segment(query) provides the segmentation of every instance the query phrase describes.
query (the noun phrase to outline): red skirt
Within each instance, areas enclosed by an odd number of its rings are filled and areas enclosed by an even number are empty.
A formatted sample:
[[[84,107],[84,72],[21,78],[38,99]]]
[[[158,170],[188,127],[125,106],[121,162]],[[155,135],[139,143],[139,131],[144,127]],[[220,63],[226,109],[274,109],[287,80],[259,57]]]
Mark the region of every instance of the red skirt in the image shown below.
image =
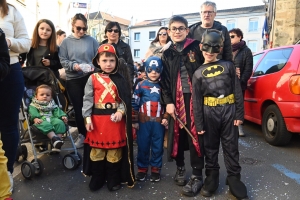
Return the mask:
[[[91,117],[93,125],[94,130],[87,132],[86,138],[84,142],[84,143],[88,143],[91,147],[103,149],[114,149],[126,146],[126,125],[124,117],[120,122],[115,122],[111,121],[110,116],[111,115],[92,115]]]

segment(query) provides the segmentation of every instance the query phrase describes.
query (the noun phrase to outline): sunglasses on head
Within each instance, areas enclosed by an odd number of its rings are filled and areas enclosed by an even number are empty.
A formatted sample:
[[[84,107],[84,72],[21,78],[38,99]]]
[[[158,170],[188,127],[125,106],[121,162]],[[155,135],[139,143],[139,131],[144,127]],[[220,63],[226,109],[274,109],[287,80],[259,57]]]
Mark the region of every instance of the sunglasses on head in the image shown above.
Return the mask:
[[[76,26],[76,30],[79,31],[82,29],[83,31],[87,31],[87,28],[85,27]]]
[[[119,33],[119,30],[117,29],[107,29],[107,32],[111,32],[109,33],[114,32],[115,33]]]
[[[160,35],[166,36],[168,34],[166,33],[160,33],[157,35],[159,35],[162,36]]]
[[[235,35],[231,35],[230,38],[235,38]]]

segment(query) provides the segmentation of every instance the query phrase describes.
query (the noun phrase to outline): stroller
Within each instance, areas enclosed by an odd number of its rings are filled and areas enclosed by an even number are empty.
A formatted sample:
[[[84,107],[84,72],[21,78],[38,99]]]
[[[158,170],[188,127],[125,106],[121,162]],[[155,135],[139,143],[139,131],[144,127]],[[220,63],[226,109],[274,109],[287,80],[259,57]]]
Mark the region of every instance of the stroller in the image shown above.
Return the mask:
[[[21,172],[25,179],[31,179],[34,175],[38,176],[42,174],[44,167],[42,161],[38,157],[38,155],[46,154],[48,153],[53,154],[50,139],[46,136],[41,133],[36,127],[29,123],[29,119],[28,108],[32,98],[34,95],[36,87],[42,84],[45,84],[51,86],[53,91],[53,98],[56,103],[65,113],[68,107],[68,103],[66,99],[63,94],[64,89],[57,79],[54,74],[49,68],[33,66],[34,67],[25,67],[22,69],[25,82],[25,87],[24,94],[22,100],[22,104],[20,110],[19,128],[20,136],[20,140],[17,158],[21,155],[25,161],[21,164]],[[71,153],[66,154],[63,158],[62,163],[65,168],[72,170],[77,168],[82,162],[82,157],[77,150],[72,137],[68,129],[68,125],[66,128],[65,139],[69,138],[71,142],[72,148],[62,148],[61,151],[71,151]],[[34,158],[31,162],[26,160],[28,155],[27,148],[24,143],[28,143],[30,141]],[[35,147],[35,146],[39,147],[43,146],[44,147],[43,151],[38,152]]]

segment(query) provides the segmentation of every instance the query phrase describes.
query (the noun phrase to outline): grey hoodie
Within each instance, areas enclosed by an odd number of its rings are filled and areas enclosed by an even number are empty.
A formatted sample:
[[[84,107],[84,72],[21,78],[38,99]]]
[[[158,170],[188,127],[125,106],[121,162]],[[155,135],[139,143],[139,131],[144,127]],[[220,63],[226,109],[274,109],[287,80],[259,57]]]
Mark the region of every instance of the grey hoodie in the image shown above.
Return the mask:
[[[71,34],[65,39],[63,41],[60,47],[59,52],[59,56],[61,64],[64,68],[66,71],[66,79],[68,80],[80,78],[85,76],[88,75],[82,72],[83,71],[78,71],[74,70],[74,66],[76,63],[79,64],[84,64],[82,63],[88,64],[92,67],[95,67],[92,63],[92,59],[94,58],[97,53],[98,48],[99,44],[95,39],[88,35],[84,35],[84,36],[80,38],[76,38]]]

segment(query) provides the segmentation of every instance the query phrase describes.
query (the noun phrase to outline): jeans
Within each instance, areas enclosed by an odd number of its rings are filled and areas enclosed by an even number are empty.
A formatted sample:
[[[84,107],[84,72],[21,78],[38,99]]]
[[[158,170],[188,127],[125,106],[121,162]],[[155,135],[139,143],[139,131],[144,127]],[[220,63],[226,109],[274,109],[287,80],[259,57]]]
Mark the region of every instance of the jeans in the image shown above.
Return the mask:
[[[24,86],[24,80],[20,64],[16,63],[11,65],[11,70],[8,76],[2,81],[0,81],[0,91],[1,95],[0,100],[0,125],[1,139],[3,143],[3,149],[5,152],[5,156],[8,158],[7,167],[10,172],[13,173],[13,166],[16,156],[18,146],[19,138],[18,125],[19,115],[19,111],[21,103],[21,100],[23,96]]]
[[[66,81],[66,88],[73,106],[75,113],[75,118],[77,126],[78,132],[83,135],[86,136],[86,130],[82,113],[83,102],[84,90],[86,83],[89,77],[88,75],[83,77]]]

